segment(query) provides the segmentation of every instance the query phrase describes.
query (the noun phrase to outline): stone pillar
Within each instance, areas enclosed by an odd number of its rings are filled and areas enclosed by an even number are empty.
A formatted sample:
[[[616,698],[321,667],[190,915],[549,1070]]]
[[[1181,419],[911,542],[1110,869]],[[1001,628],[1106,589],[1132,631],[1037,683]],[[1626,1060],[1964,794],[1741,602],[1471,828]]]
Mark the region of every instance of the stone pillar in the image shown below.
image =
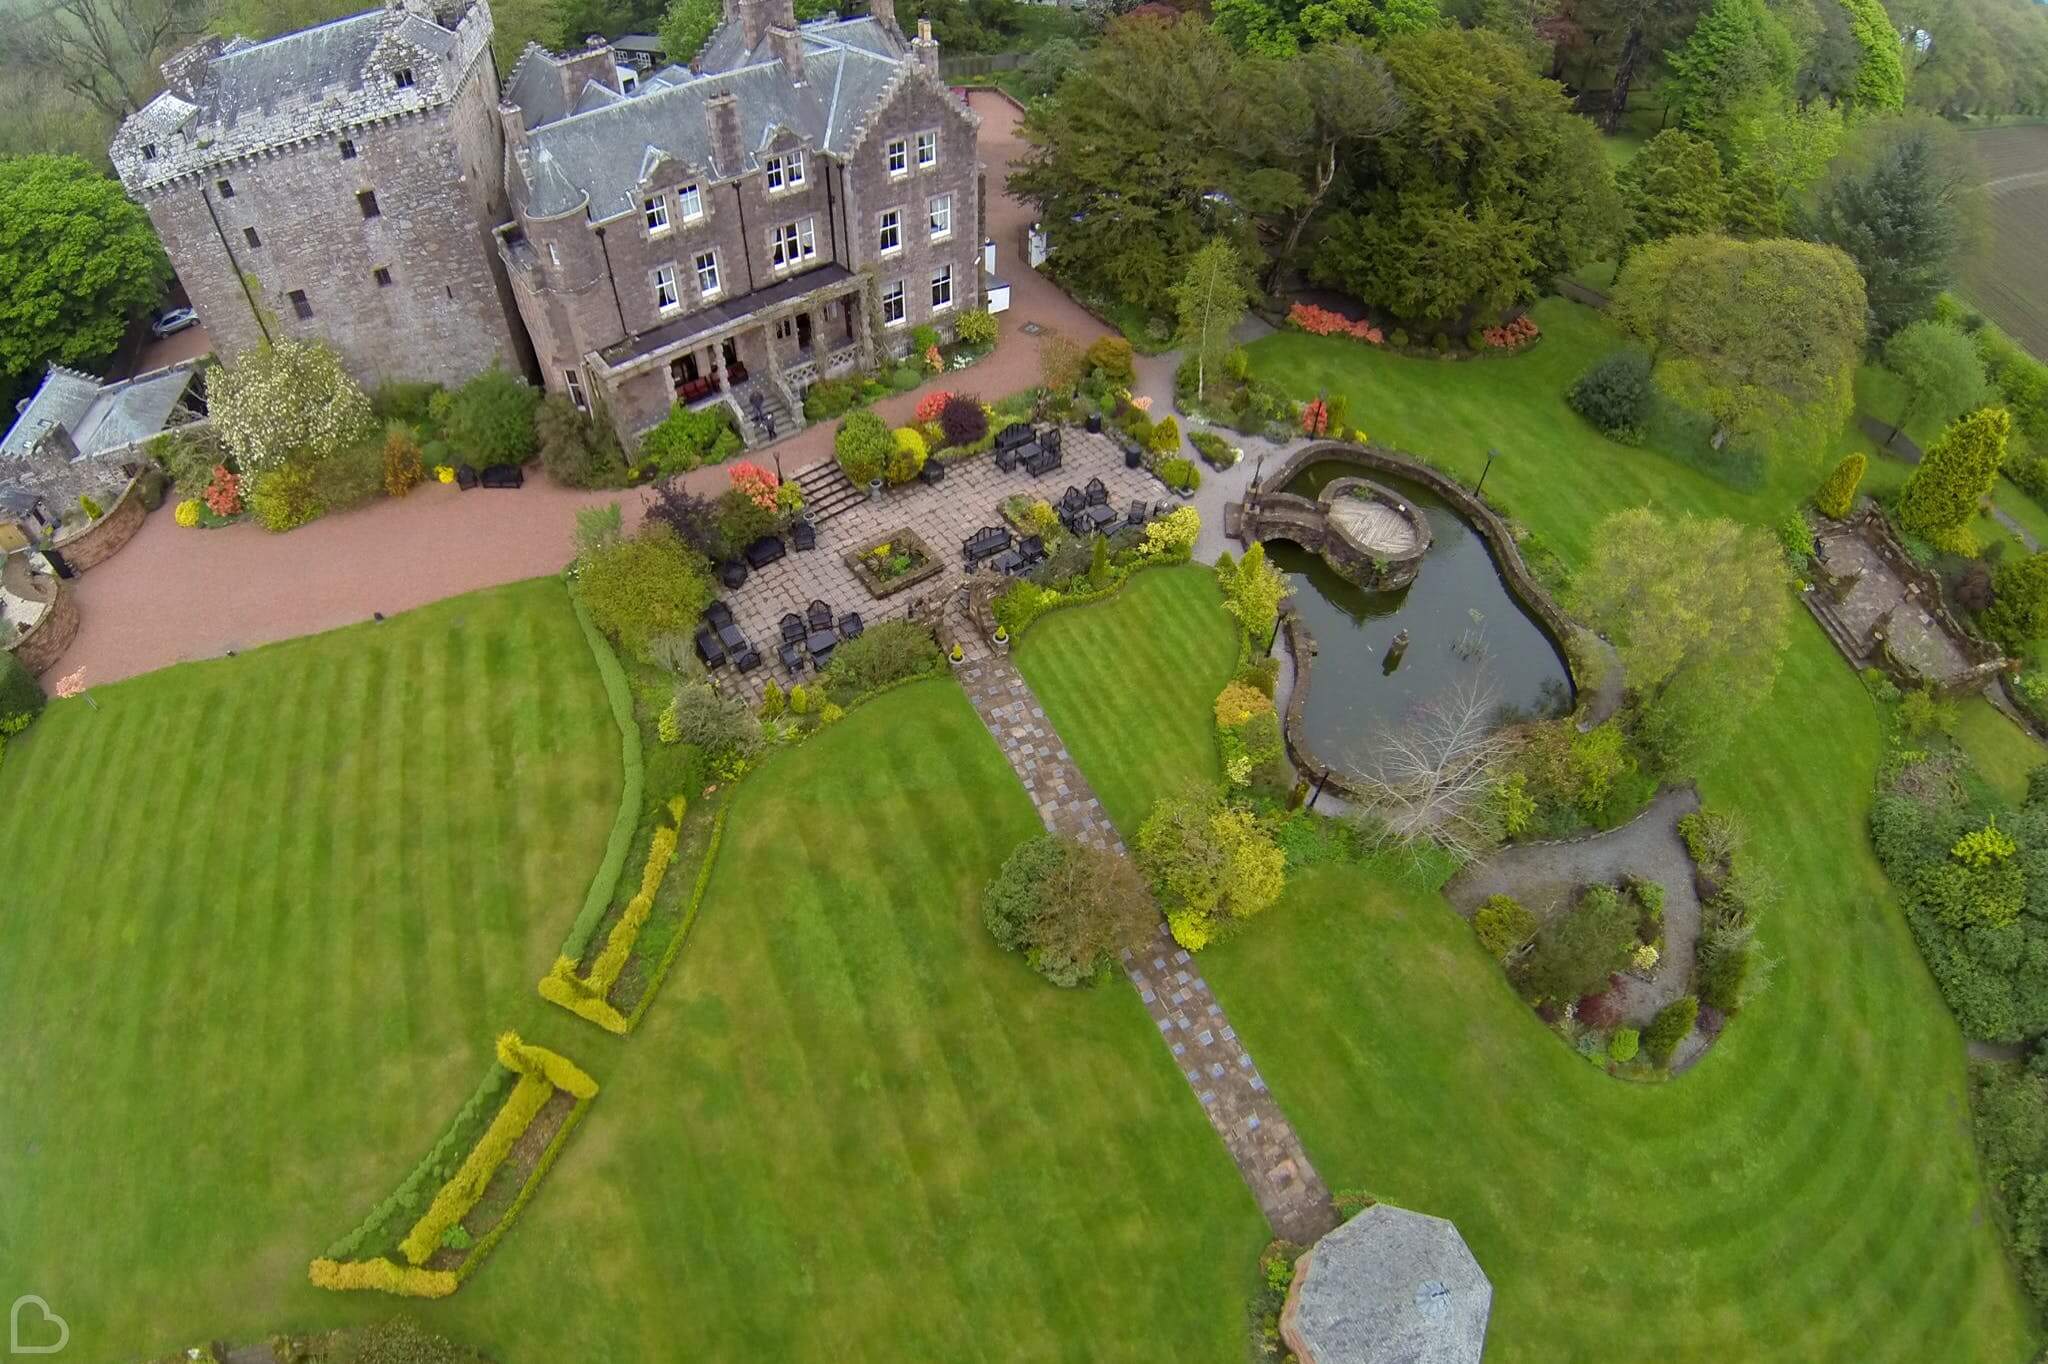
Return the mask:
[[[933,37],[929,19],[919,18],[917,37],[910,44],[914,58],[923,69],[934,76],[939,75],[939,52],[938,45]]]

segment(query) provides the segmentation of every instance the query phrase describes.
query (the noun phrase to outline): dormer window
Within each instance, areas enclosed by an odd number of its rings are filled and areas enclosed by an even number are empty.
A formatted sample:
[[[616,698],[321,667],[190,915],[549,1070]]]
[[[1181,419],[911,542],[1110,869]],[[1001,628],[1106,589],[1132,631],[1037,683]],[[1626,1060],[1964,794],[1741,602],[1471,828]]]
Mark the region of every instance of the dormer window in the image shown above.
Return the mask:
[[[340,159],[347,160],[356,158],[357,152],[355,144],[351,139],[343,138],[338,143]]]
[[[145,161],[154,161],[158,155],[158,148],[156,143],[144,143],[140,152]]]
[[[770,192],[778,192],[799,187],[804,183],[805,175],[802,151],[794,151],[784,155],[769,157],[766,163],[767,186]]]
[[[400,68],[392,73],[393,88],[401,90],[413,88],[415,84],[414,74],[411,68]]]
[[[665,195],[657,194],[644,200],[643,206],[648,234],[653,237],[669,230],[669,218]]]

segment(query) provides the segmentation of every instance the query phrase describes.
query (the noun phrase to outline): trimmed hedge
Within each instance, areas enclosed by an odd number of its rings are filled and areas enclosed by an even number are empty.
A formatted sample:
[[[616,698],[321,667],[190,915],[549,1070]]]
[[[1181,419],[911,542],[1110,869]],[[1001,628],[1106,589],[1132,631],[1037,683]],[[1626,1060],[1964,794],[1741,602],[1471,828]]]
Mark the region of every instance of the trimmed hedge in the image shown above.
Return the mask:
[[[400,1215],[415,1221],[430,1200],[431,1190],[450,1177],[463,1147],[475,1141],[470,1131],[480,1123],[482,1114],[499,1105],[516,1078],[513,1072],[494,1065],[432,1148],[400,1186],[351,1231],[330,1245],[323,1254],[330,1261],[345,1261],[360,1253],[366,1244],[382,1244],[379,1232]]]
[[[631,899],[586,976],[577,976],[577,961],[566,955],[558,957],[549,973],[538,984],[540,996],[616,1034],[624,1034],[629,1024],[606,1000],[625,965],[640,932],[651,915],[655,896],[674,857],[679,834],[678,829],[661,824],[654,830],[639,892]]]
[[[339,1262],[325,1257],[310,1262],[308,1277],[313,1286],[336,1291],[372,1289],[406,1297],[439,1298],[452,1294],[460,1283],[456,1273],[398,1265],[387,1259]]]
[[[440,1248],[444,1233],[459,1222],[481,1198],[493,1175],[555,1091],[544,1077],[524,1073],[454,1177],[444,1184],[427,1210],[400,1243],[399,1250],[412,1265],[419,1266]]]
[[[631,1031],[650,1006],[657,991],[677,958],[690,931],[709,886],[712,871],[719,849],[728,809],[722,805],[715,816],[712,831],[690,896],[679,924],[633,1012],[625,1021],[625,1031]]]
[[[620,804],[601,864],[586,894],[585,902],[562,945],[561,955],[579,962],[590,938],[608,910],[629,855],[638,823],[644,788],[644,757],[640,732],[634,716],[631,692],[622,663],[578,596],[571,591],[572,605],[595,660],[621,739],[624,784]]]
[[[45,695],[39,682],[11,651],[0,651],[0,723],[25,714],[31,721],[40,714],[46,703]]]

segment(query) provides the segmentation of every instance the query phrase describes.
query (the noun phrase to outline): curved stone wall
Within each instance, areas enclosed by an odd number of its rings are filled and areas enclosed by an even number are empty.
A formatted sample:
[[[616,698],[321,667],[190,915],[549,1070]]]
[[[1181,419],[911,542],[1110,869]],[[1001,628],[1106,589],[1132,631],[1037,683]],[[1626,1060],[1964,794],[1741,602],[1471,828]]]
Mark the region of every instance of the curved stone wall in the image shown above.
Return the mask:
[[[29,573],[25,555],[9,555],[0,566],[0,576],[5,576],[7,590],[15,596],[44,602],[46,608],[36,623],[24,634],[7,640],[3,647],[14,654],[31,673],[40,674],[48,670],[76,638],[79,627],[79,614],[75,598],[66,584],[53,576],[37,577]]]
[[[139,476],[130,479],[110,510],[96,521],[56,540],[53,546],[71,568],[83,572],[109,559],[138,532],[146,513],[138,487]]]
[[[1582,632],[1525,565],[1509,526],[1492,508],[1456,480],[1413,457],[1376,446],[1316,441],[1297,450],[1263,481],[1263,488],[1282,489],[1310,465],[1323,462],[1342,462],[1415,481],[1442,497],[1480,531],[1512,596],[1534,614],[1560,648],[1580,707],[1590,693],[1583,686],[1572,642]],[[1358,792],[1339,772],[1324,765],[1307,746],[1301,724],[1316,648],[1313,636],[1295,612],[1286,612],[1284,632],[1295,667],[1295,679],[1284,719],[1284,736],[1291,758],[1302,773],[1329,773],[1328,788],[1354,800]],[[1262,509],[1273,498],[1312,507],[1316,505],[1297,495],[1255,491]],[[1246,531],[1249,536],[1254,518],[1246,517]],[[1304,546],[1322,551],[1322,545]]]

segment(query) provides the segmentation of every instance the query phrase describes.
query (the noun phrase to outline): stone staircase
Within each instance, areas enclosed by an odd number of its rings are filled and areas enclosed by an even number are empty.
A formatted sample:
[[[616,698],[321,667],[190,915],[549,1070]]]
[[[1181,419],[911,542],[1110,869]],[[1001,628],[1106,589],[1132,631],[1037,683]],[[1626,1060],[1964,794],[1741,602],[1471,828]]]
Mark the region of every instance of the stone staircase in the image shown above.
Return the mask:
[[[754,380],[735,388],[732,396],[742,416],[741,426],[744,442],[749,449],[756,449],[771,443],[766,422],[756,420],[754,402],[757,395],[761,400],[761,412],[764,419],[772,420],[775,440],[786,438],[802,428],[802,424],[773,384],[764,380]]]
[[[835,460],[827,459],[797,473],[794,479],[803,492],[805,501],[805,514],[813,526],[820,526],[865,501],[867,495],[865,490],[856,488],[841,470]]]

